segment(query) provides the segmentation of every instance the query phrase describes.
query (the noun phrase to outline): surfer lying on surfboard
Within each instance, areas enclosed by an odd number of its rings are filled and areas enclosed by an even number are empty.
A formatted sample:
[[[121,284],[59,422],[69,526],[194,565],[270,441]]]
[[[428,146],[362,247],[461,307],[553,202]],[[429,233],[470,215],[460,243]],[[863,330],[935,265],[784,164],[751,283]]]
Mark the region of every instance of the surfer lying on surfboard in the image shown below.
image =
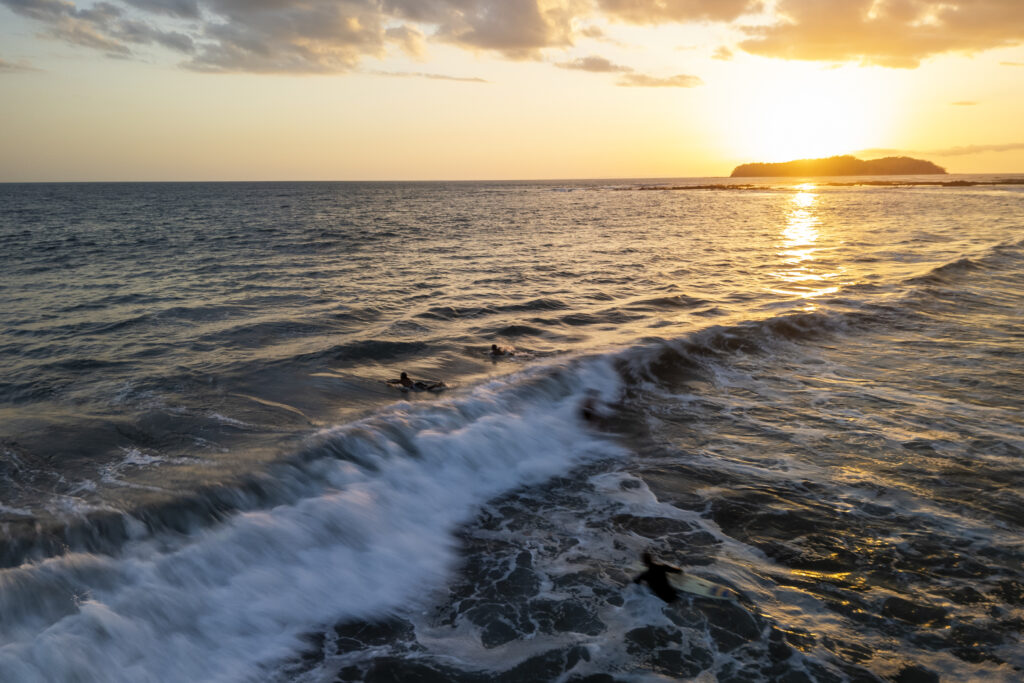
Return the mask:
[[[439,391],[448,387],[443,381],[433,381],[427,382],[420,380],[415,381],[408,377],[407,373],[403,371],[398,380],[387,380],[387,384],[394,386],[404,391],[412,390],[419,391]]]
[[[637,584],[646,583],[655,595],[667,603],[674,603],[677,599],[679,590],[703,597],[722,600],[733,600],[737,598],[736,594],[731,590],[725,587],[698,577],[685,574],[680,568],[670,565],[655,562],[649,552],[644,552],[642,558],[647,569],[632,581]],[[669,574],[676,575],[670,578]]]

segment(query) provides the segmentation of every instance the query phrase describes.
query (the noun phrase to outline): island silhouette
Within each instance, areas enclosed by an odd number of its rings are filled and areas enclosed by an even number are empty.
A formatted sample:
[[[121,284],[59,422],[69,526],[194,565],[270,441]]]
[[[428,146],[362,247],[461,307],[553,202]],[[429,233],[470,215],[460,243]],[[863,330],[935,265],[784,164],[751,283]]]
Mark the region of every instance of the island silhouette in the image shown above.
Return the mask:
[[[781,177],[804,176],[838,176],[946,174],[946,170],[929,161],[907,157],[888,157],[869,160],[862,160],[851,155],[844,155],[826,158],[797,160],[775,163],[749,163],[738,166],[733,170],[730,177]]]

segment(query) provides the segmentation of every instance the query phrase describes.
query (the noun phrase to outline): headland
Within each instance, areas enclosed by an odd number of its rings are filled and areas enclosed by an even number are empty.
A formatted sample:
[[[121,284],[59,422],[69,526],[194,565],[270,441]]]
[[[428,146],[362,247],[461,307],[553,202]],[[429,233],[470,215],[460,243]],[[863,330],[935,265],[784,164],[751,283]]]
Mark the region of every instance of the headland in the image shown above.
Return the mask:
[[[862,160],[850,155],[845,155],[818,159],[806,159],[775,163],[748,163],[736,167],[729,177],[768,177],[898,175],[946,174],[946,170],[929,161],[905,157],[888,157],[870,160]]]

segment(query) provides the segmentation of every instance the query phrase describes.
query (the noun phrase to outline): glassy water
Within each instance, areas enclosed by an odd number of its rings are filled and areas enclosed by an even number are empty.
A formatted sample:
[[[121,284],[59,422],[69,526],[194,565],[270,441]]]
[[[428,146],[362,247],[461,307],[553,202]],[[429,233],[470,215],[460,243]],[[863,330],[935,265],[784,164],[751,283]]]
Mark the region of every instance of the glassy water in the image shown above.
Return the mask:
[[[659,677],[727,681],[1020,680],[1024,666],[1024,399],[1024,187],[964,175],[964,186],[852,186],[765,180],[744,188],[670,189],[723,182],[383,183],[0,185],[0,419],[0,681],[650,680]],[[686,594],[669,606],[632,581],[643,550],[736,591],[737,601],[714,601]],[[444,380],[447,391],[403,393],[387,382],[404,370],[415,379]],[[513,352],[492,357],[491,343]]]

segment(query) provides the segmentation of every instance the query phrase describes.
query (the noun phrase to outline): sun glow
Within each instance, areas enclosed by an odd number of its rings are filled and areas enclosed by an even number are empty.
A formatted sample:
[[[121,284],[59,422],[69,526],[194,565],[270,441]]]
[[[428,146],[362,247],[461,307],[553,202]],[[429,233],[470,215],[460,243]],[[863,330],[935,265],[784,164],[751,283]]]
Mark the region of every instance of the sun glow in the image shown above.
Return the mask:
[[[764,78],[752,78],[749,86],[735,96],[734,115],[730,123],[733,129],[733,146],[737,159],[760,162],[775,162],[806,158],[819,158],[849,153],[878,145],[888,124],[884,119],[884,107],[877,91],[877,83],[869,79],[870,70],[853,67],[826,69],[801,64],[766,73]]]

